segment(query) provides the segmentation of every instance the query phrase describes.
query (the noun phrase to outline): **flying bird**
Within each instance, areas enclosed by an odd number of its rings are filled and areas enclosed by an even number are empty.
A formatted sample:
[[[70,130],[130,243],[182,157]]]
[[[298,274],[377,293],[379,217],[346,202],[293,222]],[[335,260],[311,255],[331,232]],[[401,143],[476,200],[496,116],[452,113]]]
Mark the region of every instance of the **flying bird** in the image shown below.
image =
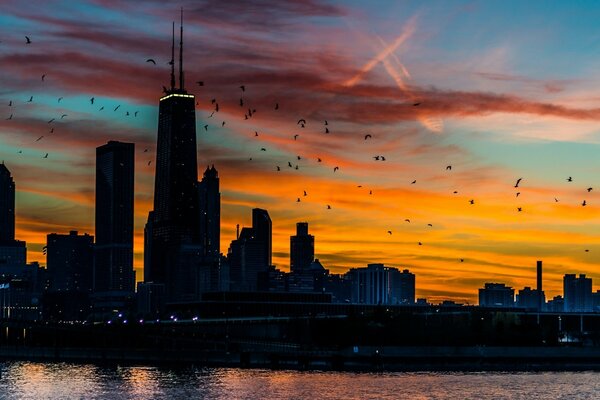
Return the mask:
[[[520,187],[519,186],[520,181],[521,183],[522,178],[520,178],[515,182],[517,183],[513,186],[516,188]]]
[[[325,131],[326,134],[330,133],[328,128],[326,126]]]
[[[446,165],[446,170],[450,170],[453,168],[451,167],[453,166],[449,165],[447,167]]]
[[[279,166],[276,166],[278,172],[279,171],[281,170]]]
[[[113,111],[116,111],[120,106],[121,105],[117,105],[114,109]]]
[[[306,123],[306,120],[305,119],[301,119],[299,120],[298,120],[297,124],[300,124],[302,128],[304,128]]]
[[[297,137],[300,135],[296,134],[293,136],[295,141],[296,139],[297,141]]]
[[[364,140],[366,140],[373,137],[372,136],[371,134],[367,134],[364,136]]]
[[[410,219],[405,219],[405,223],[406,222],[410,223]]]
[[[416,184],[416,180],[414,180],[410,183],[412,184]]]
[[[239,101],[240,107],[242,107],[244,106],[243,98],[240,98],[240,103]]]
[[[64,97],[59,97],[58,99],[58,103],[60,103],[63,98]]]
[[[297,158],[297,160],[301,160],[301,156],[298,155]]]
[[[320,158],[317,159],[318,162],[322,162],[322,159]]]
[[[326,126],[328,125],[328,121],[326,119],[324,122],[325,127]]]
[[[304,189],[303,194],[305,196],[307,196],[307,193]]]
[[[555,198],[554,197],[555,202],[559,202],[559,199]]]
[[[474,204],[474,200],[472,199],[468,201],[470,202],[469,203],[472,205]]]
[[[39,137],[35,142],[37,142],[41,140],[44,136],[43,135]]]
[[[388,230],[387,233],[390,235],[392,235],[392,231]]]
[[[27,36],[25,36],[26,40],[26,44],[30,44],[32,43],[29,37]]]
[[[259,149],[262,151],[266,151],[266,148],[262,147],[264,148]]]
[[[279,109],[279,105],[277,102],[275,105],[275,108],[273,109],[278,110]]]
[[[567,179],[568,182],[572,182],[572,178],[570,175]]]
[[[10,101],[9,102],[8,106],[11,107],[12,107],[12,100]]]
[[[94,97],[93,97],[90,98],[90,102],[93,106],[95,99]]]
[[[29,100],[28,101],[28,102],[32,102],[33,100],[33,96],[31,96]]]
[[[154,59],[150,58],[145,61],[148,62],[149,62],[155,65],[156,65],[156,63]]]
[[[255,137],[259,136],[258,132],[256,130],[255,133],[254,137],[255,135]]]
[[[134,117],[137,117],[139,111],[135,111],[134,113]]]
[[[422,242],[418,242],[418,245],[421,246],[422,244]]]
[[[245,85],[242,85],[239,87],[242,91],[243,93],[245,90]]]
[[[297,201],[297,202],[301,202],[301,200],[298,196]]]
[[[293,168],[292,164],[290,164],[292,163],[288,161],[288,166],[291,168]]]
[[[586,206],[587,205],[586,200],[584,200],[581,205],[584,206]]]
[[[44,74],[41,76],[41,80],[44,81],[46,74]]]
[[[417,103],[413,103],[413,106],[418,106],[422,103],[419,102],[415,102]]]
[[[49,154],[50,153],[45,153],[44,157],[43,158],[47,159]]]
[[[430,227],[432,227],[434,226],[430,223],[426,224]]]
[[[60,118],[63,119],[63,118],[69,116],[67,114],[63,114],[63,116],[62,114]]]
[[[148,161],[147,165],[150,166],[152,162],[152,160]]]
[[[516,197],[519,197],[520,193],[521,192],[517,192],[516,195]]]
[[[145,148],[143,152],[145,153],[149,152],[148,151],[147,147],[146,150]]]
[[[522,207],[518,207],[517,210],[518,212],[522,212]]]
[[[50,119],[47,123],[51,123],[56,120],[55,119],[55,118]]]
[[[334,167],[334,171],[335,173],[338,169],[339,171],[339,167],[337,166]]]
[[[327,209],[331,209],[331,206],[329,205],[327,205]]]
[[[376,155],[378,156],[374,156],[373,158],[378,161],[380,158],[380,156]]]
[[[204,125],[205,132],[206,130],[207,132],[208,126],[209,125]]]
[[[223,121],[222,122],[222,127],[226,125],[224,124],[227,122]]]
[[[593,189],[594,188],[591,187],[587,188],[587,192],[591,192]]]

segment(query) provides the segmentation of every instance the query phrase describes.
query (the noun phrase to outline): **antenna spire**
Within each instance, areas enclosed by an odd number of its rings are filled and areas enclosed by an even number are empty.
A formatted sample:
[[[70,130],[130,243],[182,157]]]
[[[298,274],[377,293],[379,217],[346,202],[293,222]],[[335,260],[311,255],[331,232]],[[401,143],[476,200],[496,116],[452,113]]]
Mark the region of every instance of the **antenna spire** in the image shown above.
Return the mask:
[[[174,28],[174,22],[173,20],[172,27],[172,56],[170,61],[171,69],[171,80],[170,84],[171,86],[171,90],[173,90],[175,86],[175,80],[174,59],[174,47],[175,43]]]
[[[180,39],[179,60],[179,82],[180,90],[184,90],[184,83],[183,62],[183,6],[181,9],[180,31]]]

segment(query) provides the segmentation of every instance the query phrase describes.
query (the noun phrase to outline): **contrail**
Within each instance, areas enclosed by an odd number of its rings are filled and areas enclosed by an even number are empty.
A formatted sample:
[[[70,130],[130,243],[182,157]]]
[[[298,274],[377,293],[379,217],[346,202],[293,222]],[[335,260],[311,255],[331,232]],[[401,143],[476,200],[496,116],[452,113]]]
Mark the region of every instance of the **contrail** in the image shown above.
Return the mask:
[[[412,17],[407,23],[404,28],[403,31],[393,43],[384,49],[366,64],[361,69],[354,77],[347,81],[344,85],[351,87],[360,81],[364,76],[367,73],[378,63],[384,60],[414,33],[416,26],[416,17]]]

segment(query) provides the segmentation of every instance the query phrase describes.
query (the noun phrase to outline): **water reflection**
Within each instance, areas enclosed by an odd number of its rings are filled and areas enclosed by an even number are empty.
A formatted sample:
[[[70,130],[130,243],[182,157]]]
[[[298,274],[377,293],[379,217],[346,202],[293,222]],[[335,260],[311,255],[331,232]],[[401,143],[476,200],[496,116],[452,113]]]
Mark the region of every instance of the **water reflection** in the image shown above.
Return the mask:
[[[189,399],[193,398],[214,399],[415,399],[504,399],[560,398],[571,399],[596,398],[600,392],[600,373],[592,372],[502,373],[368,373],[310,372],[231,369],[184,368],[177,369],[140,366],[105,366],[85,364],[14,362],[1,363],[0,399]]]

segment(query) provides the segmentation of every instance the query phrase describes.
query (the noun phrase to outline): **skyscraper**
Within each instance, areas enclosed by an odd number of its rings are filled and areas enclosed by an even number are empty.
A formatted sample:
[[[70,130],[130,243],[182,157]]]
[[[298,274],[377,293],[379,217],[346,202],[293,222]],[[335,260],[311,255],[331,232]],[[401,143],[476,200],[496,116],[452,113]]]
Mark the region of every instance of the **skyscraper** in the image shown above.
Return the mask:
[[[3,162],[0,166],[0,243],[8,243],[14,241],[15,237],[15,184],[10,172]]]
[[[17,265],[26,265],[26,251],[25,242],[15,240],[15,183],[8,168],[2,162],[0,165],[0,265],[4,264]]]
[[[252,209],[252,225],[254,232],[254,237],[257,242],[260,243],[260,259],[256,262],[267,267],[268,269],[272,264],[272,223],[267,210],[256,208]]]
[[[578,278],[575,274],[565,274],[563,279],[564,301],[564,312],[589,312],[593,311],[592,288],[592,278],[587,278],[585,274],[580,274]]]
[[[154,197],[154,207],[149,216],[145,231],[146,238],[145,243],[145,281],[166,284],[167,298],[180,300],[193,299],[197,294],[197,268],[202,259],[203,252],[200,231],[200,203],[198,197],[196,142],[195,96],[186,91],[184,85],[183,60],[183,26],[180,30],[179,74],[179,87],[175,87],[174,56],[174,28],[173,37],[171,68],[171,83],[159,101],[159,109]]]
[[[205,257],[208,262],[213,262],[218,261],[220,253],[220,204],[219,181],[218,173],[213,164],[211,168],[207,167],[202,179],[198,186],[200,213],[200,228],[201,240]]]
[[[94,291],[134,291],[135,275],[133,268],[134,190],[134,144],[111,141],[96,149],[96,238],[94,266]]]
[[[296,235],[290,237],[290,271],[293,273],[300,272],[309,268],[314,259],[314,236],[308,234],[308,223],[304,222],[300,222],[296,224],[297,231]]]

